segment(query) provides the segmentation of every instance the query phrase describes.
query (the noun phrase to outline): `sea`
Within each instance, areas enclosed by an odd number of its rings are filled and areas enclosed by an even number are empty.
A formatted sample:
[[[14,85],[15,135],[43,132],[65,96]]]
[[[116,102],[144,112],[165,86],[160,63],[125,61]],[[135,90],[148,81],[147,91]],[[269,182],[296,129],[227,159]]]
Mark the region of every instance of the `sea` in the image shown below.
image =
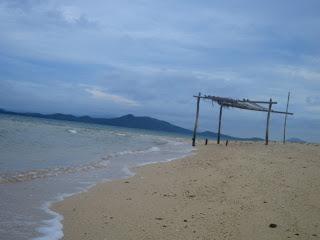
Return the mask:
[[[192,148],[189,140],[185,137],[168,133],[124,128],[103,125],[44,119],[4,114],[0,114],[0,238],[8,240],[32,239],[37,240],[54,240],[63,238],[63,216],[53,211],[50,207],[54,202],[60,201],[69,196],[86,191],[98,183],[134,176],[133,167],[152,163],[169,161],[192,154]]]

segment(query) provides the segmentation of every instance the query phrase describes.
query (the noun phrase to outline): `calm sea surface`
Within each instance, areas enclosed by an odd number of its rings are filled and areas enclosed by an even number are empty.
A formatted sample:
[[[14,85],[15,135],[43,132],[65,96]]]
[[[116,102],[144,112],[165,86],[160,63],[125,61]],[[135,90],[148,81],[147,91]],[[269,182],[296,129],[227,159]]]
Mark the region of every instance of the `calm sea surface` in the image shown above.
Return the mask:
[[[30,239],[59,239],[63,237],[61,221],[63,217],[49,209],[50,204],[73,194],[84,191],[99,182],[128,177],[133,174],[129,169],[135,166],[156,162],[167,161],[190,154],[192,150],[187,139],[180,137],[163,133],[90,124],[68,122],[0,114],[0,238],[9,240]]]

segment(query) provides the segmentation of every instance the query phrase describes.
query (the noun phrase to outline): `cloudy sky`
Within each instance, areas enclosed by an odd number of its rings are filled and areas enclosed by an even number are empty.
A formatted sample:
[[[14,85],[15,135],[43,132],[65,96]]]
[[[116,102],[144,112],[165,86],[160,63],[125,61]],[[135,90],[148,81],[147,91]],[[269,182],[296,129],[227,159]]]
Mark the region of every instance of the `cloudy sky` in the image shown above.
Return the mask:
[[[195,101],[192,96],[199,93],[256,100],[267,100],[271,98],[278,102],[274,109],[284,110],[288,91],[292,92],[292,99],[289,110],[296,114],[288,119],[288,136],[298,137],[311,141],[320,141],[320,0],[300,0],[266,1],[244,0],[217,1],[213,0],[97,0],[93,1],[77,0],[72,1],[64,0],[0,0],[0,107],[11,110],[50,113],[57,112],[96,116],[118,116],[129,113],[156,117],[191,129],[194,123]],[[237,136],[264,136],[266,113],[225,109],[223,132]],[[200,114],[200,129],[205,130],[217,130],[218,106],[209,102],[202,102]],[[282,134],[283,116],[273,114],[271,124],[272,138],[279,139]]]

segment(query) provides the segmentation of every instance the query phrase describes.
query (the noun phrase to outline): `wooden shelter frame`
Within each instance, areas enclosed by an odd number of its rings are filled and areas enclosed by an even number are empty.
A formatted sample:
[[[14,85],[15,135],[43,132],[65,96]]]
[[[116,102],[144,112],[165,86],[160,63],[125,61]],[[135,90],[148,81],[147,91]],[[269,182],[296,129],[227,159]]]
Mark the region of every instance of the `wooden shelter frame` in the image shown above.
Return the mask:
[[[217,103],[220,105],[219,118],[218,134],[217,139],[217,144],[220,144],[221,132],[222,117],[222,113],[223,107],[230,107],[248,110],[256,111],[267,112],[266,132],[265,135],[265,144],[268,145],[269,141],[269,133],[270,117],[271,113],[285,114],[284,134],[283,139],[283,143],[285,143],[285,138],[287,119],[287,115],[292,115],[294,114],[288,111],[289,100],[290,92],[288,95],[287,107],[285,112],[281,111],[272,110],[272,106],[278,103],[271,100],[267,101],[254,101],[247,99],[241,99],[243,100],[221,97],[214,96],[208,95],[204,95],[202,96],[200,92],[198,95],[193,97],[197,98],[197,102],[196,115],[195,124],[193,134],[192,142],[192,146],[195,146],[197,131],[199,114],[200,104],[201,99],[205,100],[209,100]],[[260,105],[262,104],[268,104],[267,107]]]

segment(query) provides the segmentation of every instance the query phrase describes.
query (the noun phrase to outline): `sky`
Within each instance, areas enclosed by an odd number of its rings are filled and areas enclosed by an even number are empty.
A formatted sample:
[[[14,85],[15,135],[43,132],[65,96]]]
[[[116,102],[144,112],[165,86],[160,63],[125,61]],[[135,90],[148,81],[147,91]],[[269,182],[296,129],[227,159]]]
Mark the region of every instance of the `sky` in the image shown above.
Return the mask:
[[[213,0],[99,0],[94,1],[74,0],[0,0],[0,108],[16,111],[50,113],[66,113],[104,117],[115,117],[130,113],[140,116],[152,116],[192,130],[194,123],[196,102],[192,95],[200,93],[233,98],[257,100],[273,100],[278,102],[273,109],[284,111],[288,92],[292,92],[289,109],[295,114],[288,117],[288,137],[297,137],[314,142],[320,142],[320,1],[316,0],[270,0],[266,1],[242,0],[217,1]],[[266,113],[232,109],[224,109],[222,133],[242,137],[264,137],[266,121]],[[219,106],[210,102],[200,102],[200,130],[217,131]],[[282,139],[284,116],[279,114],[271,114],[271,139]]]

